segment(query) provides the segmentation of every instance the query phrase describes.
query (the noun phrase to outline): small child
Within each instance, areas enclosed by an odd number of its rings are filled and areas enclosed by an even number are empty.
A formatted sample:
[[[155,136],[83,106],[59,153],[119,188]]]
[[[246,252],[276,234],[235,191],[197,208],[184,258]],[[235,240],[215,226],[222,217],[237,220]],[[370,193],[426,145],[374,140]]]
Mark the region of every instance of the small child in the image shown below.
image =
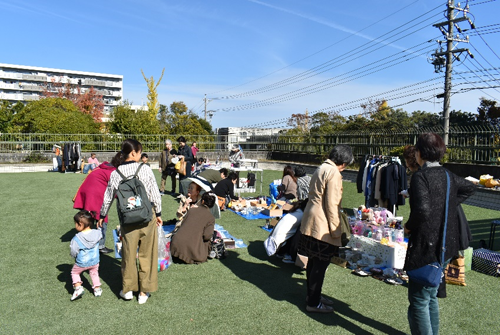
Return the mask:
[[[74,286],[74,292],[71,298],[72,301],[82,296],[84,292],[80,275],[84,271],[88,270],[92,281],[94,293],[95,297],[100,297],[102,293],[101,285],[98,272],[100,258],[99,257],[99,241],[102,237],[101,230],[91,229],[91,226],[94,220],[90,212],[85,210],[80,210],[74,217],[75,227],[78,232],[71,241],[70,246],[70,255],[75,258],[75,264],[71,270],[72,282]]]
[[[142,153],[141,158],[142,162],[147,165],[150,166],[150,163],[148,163],[148,155],[146,153]]]

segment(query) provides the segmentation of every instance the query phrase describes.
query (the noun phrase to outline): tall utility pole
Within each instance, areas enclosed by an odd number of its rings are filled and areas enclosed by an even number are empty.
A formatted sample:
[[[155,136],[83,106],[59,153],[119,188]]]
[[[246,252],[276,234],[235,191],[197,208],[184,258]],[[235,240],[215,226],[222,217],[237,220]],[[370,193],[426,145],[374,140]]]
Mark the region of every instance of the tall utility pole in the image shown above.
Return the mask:
[[[206,122],[207,119],[207,98],[205,93],[204,103],[205,107],[204,108],[204,118]]]
[[[439,29],[445,37],[445,41],[438,41],[440,44],[446,41],[446,52],[441,49],[433,54],[432,64],[435,66],[435,72],[441,72],[442,65],[445,65],[445,76],[443,110],[443,114],[444,122],[443,126],[444,130],[444,134],[443,139],[446,145],[448,145],[449,135],[449,127],[450,99],[452,84],[452,64],[455,59],[460,60],[459,56],[464,52],[468,53],[472,58],[473,56],[468,49],[454,49],[454,42],[469,42],[469,38],[461,39],[458,36],[454,37],[454,28],[455,26],[460,33],[461,31],[458,25],[459,22],[464,21],[468,21],[474,30],[474,25],[467,16],[469,9],[468,4],[465,8],[461,8],[459,3],[456,7],[454,4],[454,0],[448,0],[447,9],[447,21],[435,24],[433,26]],[[455,11],[463,13],[462,17],[457,18]]]

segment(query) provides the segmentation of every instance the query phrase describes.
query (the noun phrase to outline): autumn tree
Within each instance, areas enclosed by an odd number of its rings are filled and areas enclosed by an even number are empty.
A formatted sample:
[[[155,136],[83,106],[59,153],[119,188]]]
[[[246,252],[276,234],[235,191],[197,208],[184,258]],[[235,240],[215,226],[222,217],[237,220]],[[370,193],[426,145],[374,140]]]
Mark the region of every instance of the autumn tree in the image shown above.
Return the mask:
[[[148,90],[147,100],[148,99],[147,105],[152,119],[155,119],[160,107],[159,105],[157,89],[162,79],[164,74],[165,68],[164,68],[160,77],[158,81],[156,83],[152,75],[148,80],[145,75],[142,69],[141,68],[141,72],[147,84]]]
[[[101,122],[104,109],[104,105],[103,96],[100,94],[92,87],[83,91],[79,85],[71,84],[68,80],[65,84],[59,78],[59,82],[52,77],[51,83],[47,85],[42,93],[42,97],[55,98],[63,98],[72,101],[82,113],[91,115],[96,122]]]
[[[91,115],[84,114],[75,106],[73,102],[63,98],[45,98],[40,100],[28,103],[25,108],[14,116],[9,127],[9,132],[32,133],[76,134],[91,134],[99,132],[99,124],[95,122]]]

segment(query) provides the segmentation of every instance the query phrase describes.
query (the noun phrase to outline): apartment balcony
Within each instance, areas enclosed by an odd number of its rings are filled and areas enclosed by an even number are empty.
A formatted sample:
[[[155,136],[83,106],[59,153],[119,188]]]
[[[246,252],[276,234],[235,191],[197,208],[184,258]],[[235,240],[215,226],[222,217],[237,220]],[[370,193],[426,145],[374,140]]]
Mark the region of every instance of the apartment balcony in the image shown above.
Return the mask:
[[[0,71],[0,78],[9,79],[22,79],[22,74],[20,73],[16,73],[10,72]]]
[[[36,81],[47,82],[47,76],[45,75],[36,75],[22,74],[22,78],[21,79],[29,81]]]
[[[20,88],[25,91],[35,91],[40,92],[44,91],[44,87],[39,85],[23,84],[24,85],[20,85]]]
[[[6,83],[0,82],[0,88],[2,89],[15,90],[19,90],[21,89],[18,83]]]
[[[28,101],[30,101],[39,100],[40,96],[39,95],[29,94],[23,94],[23,100]]]
[[[86,79],[83,81],[83,85],[90,86],[101,86],[101,87],[106,85],[106,82],[101,80],[90,79]]]

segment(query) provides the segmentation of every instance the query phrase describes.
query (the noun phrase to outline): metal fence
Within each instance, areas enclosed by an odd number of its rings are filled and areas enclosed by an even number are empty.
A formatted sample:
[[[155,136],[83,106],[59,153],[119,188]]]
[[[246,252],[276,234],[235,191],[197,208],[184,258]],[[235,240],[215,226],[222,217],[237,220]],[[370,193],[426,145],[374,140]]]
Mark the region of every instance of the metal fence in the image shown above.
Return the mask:
[[[249,136],[239,142],[244,151],[303,153],[319,156],[326,156],[333,146],[337,144],[347,144],[352,147],[355,156],[361,156],[366,154],[379,155],[388,155],[408,144],[414,144],[420,134],[430,131],[443,134],[443,127],[429,129],[415,128],[394,131],[380,130],[347,131],[337,132],[326,135],[299,135],[291,136],[284,134]],[[129,137],[133,137],[142,143],[144,151],[153,152],[163,150],[165,139],[171,139],[174,144],[179,135],[132,135],[110,134],[0,134],[0,152],[5,153],[22,151],[27,152],[35,151],[48,152],[52,150],[52,145],[67,142],[79,142],[83,152],[119,152],[123,140]],[[500,126],[476,126],[472,127],[452,127],[449,132],[448,160],[454,162],[488,164],[500,164]],[[231,139],[226,135],[188,135],[187,140],[190,145],[194,140],[202,152],[227,152]]]

